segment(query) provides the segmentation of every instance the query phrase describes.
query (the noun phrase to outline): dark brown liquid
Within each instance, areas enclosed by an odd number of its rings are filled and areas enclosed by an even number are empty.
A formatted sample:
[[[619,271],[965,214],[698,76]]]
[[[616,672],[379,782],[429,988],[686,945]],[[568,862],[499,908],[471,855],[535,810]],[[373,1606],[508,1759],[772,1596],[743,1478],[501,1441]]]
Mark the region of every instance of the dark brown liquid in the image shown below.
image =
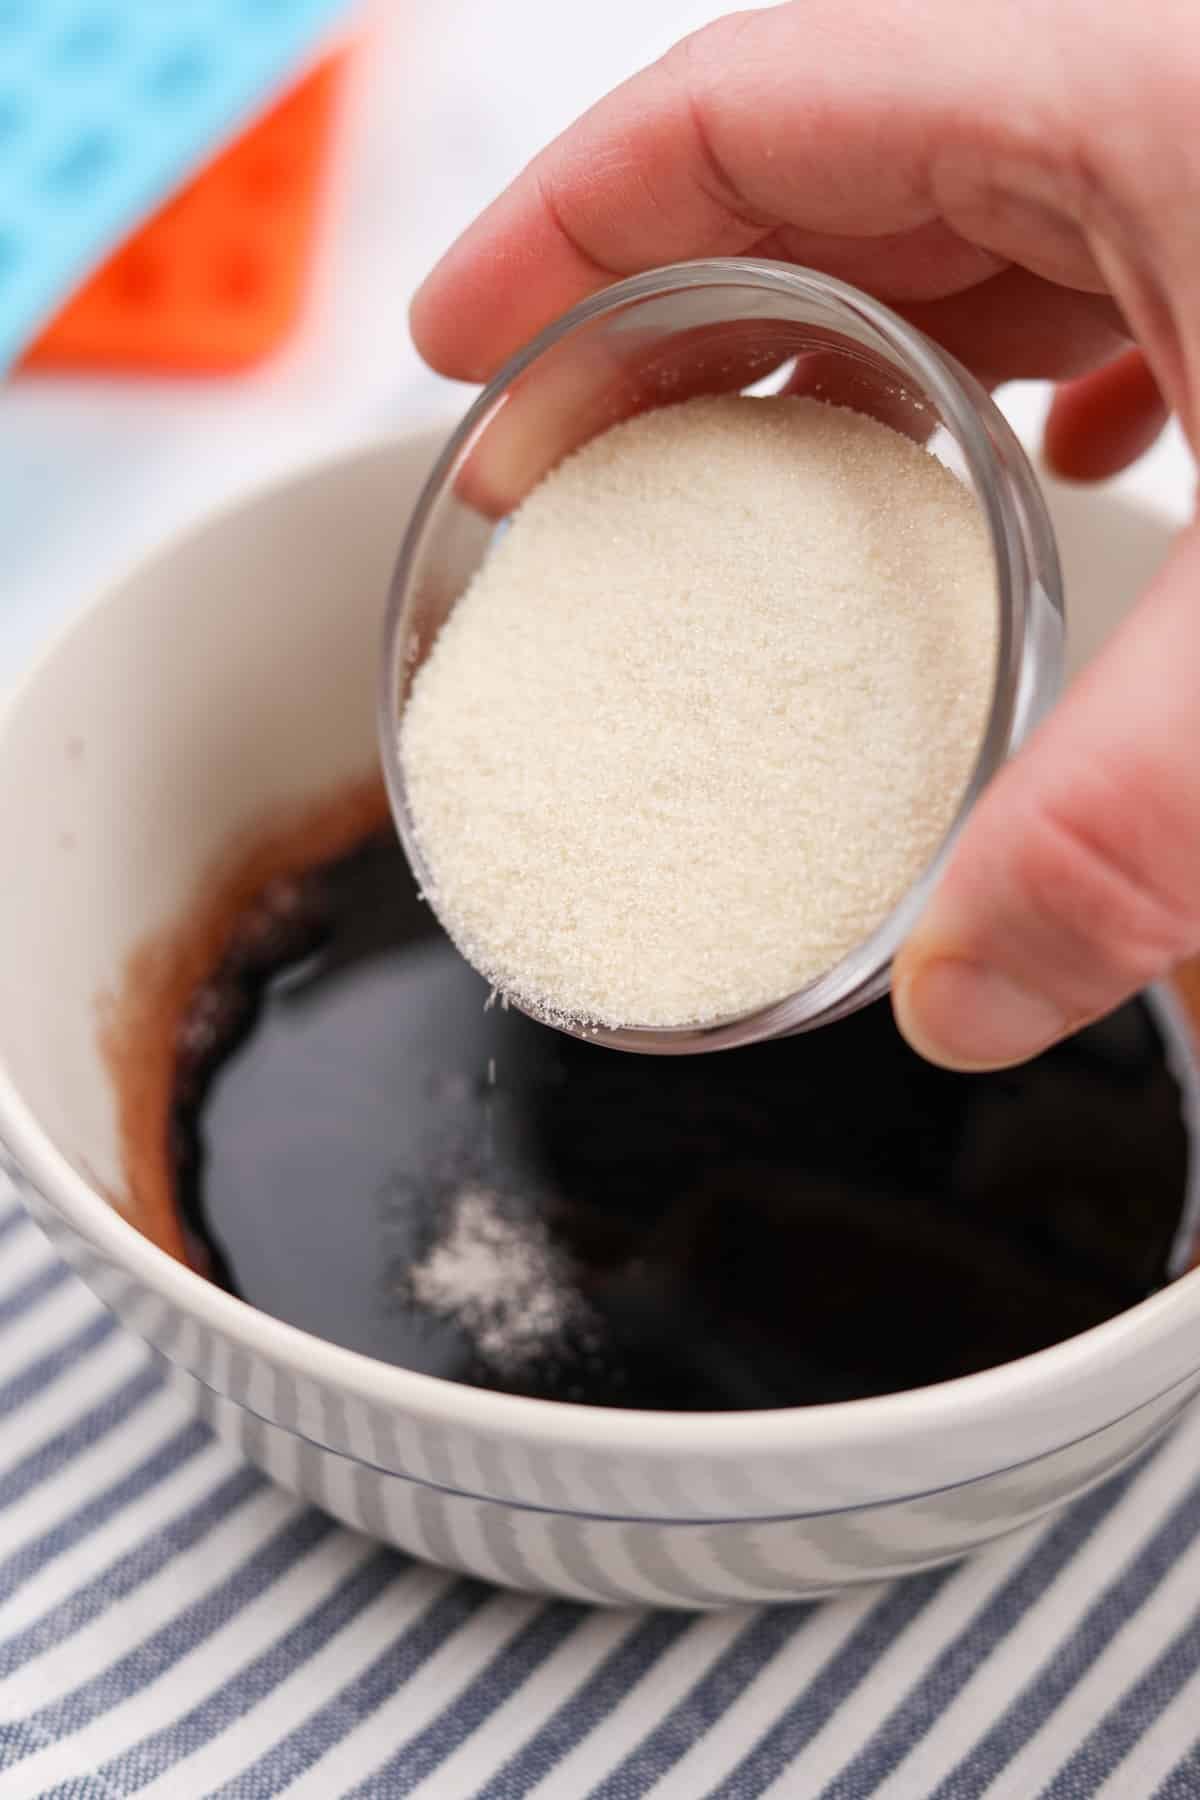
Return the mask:
[[[904,1047],[883,1004],[829,1030],[741,1051],[682,1059],[635,1057],[576,1042],[496,1005],[417,900],[400,848],[385,834],[337,863],[271,889],[243,918],[224,965],[196,997],[181,1039],[171,1137],[177,1197],[189,1229],[207,1245],[214,1275],[266,1312],[378,1358],[486,1387],[594,1403],[674,1409],[743,1409],[845,1399],[926,1384],[1007,1361],[1092,1326],[1157,1289],[1173,1271],[1189,1157],[1176,1088],[1150,1011],[1138,1002],[1019,1072],[963,1079],[928,1067]],[[464,1194],[494,1222],[454,1278],[458,1297],[496,1245],[532,1244],[533,1273],[468,1305],[426,1304],[412,1269],[444,1268]]]

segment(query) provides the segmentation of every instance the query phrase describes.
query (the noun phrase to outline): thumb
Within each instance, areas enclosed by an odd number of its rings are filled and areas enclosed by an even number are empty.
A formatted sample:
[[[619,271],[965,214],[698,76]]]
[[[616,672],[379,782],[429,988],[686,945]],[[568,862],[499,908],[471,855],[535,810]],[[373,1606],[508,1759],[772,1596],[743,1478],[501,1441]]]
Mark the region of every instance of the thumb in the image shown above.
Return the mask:
[[[1096,663],[1078,680],[1022,753],[996,777],[977,806],[925,915],[893,966],[893,1001],[900,1029],[914,1048],[936,1063],[970,1071],[1019,1063],[1111,1008],[1200,947],[1200,522],[1182,533],[1147,595]]]

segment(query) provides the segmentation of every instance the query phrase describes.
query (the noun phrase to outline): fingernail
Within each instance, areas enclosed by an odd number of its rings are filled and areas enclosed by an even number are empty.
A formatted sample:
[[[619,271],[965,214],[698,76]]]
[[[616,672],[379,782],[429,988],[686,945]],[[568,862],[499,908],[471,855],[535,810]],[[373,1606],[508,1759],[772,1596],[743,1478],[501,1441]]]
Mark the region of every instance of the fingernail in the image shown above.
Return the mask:
[[[959,959],[939,958],[924,964],[894,989],[894,1007],[901,1032],[913,1048],[933,1063],[964,1071],[980,1071],[1008,1066],[1027,1060],[1063,1036],[1070,1026],[1059,1007],[1046,996],[1025,988],[995,968]]]

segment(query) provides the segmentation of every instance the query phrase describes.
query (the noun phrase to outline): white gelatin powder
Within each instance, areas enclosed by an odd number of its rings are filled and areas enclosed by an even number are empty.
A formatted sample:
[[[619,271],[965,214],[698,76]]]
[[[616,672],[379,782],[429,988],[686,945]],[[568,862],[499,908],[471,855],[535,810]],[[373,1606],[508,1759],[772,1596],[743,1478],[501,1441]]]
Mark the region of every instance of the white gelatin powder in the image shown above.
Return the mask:
[[[450,615],[417,678],[401,724],[401,750],[415,830],[432,878],[430,897],[463,953],[500,989],[539,1012],[612,1026],[668,1027],[717,1021],[778,999],[825,971],[870,933],[912,884],[942,839],[969,778],[986,720],[995,665],[996,605],[990,541],[973,497],[926,449],[864,415],[806,398],[701,398],[621,423],[565,460],[528,497]]]
[[[483,1187],[472,1185],[457,1195],[445,1234],[408,1273],[412,1296],[436,1316],[454,1319],[473,1341],[477,1352],[495,1368],[512,1371],[544,1354],[574,1316],[581,1314],[581,1304],[568,1281],[564,1261],[539,1220],[523,1220],[505,1215],[495,1194]]]

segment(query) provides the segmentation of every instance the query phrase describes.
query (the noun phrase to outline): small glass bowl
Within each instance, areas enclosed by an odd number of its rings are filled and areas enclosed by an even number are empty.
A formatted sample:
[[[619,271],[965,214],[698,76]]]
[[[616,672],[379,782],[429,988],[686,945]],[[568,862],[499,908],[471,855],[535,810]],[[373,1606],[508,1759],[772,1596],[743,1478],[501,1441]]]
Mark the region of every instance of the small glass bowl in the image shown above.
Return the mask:
[[[1056,696],[1061,685],[1064,629],[1060,573],[1052,530],[1033,471],[1020,445],[990,397],[964,368],[883,305],[849,286],[813,271],[762,260],[724,259],[674,265],[623,281],[575,307],[516,355],[475,401],[441,454],[413,513],[402,547],[387,613],[380,704],[381,751],[391,807],[414,874],[427,893],[434,887],[414,835],[399,747],[400,722],[414,677],[451,609],[486,555],[498,526],[545,474],[574,449],[625,417],[703,393],[811,392],[863,411],[919,439],[973,492],[987,522],[994,555],[998,619],[996,671],[990,713],[972,777],[945,837],[919,879],[873,933],[817,979],[766,1007],[715,1023],[671,1029],[579,1027],[579,1035],[612,1047],[648,1053],[686,1054],[734,1047],[831,1023],[885,994],[893,956],[918,920],[968,815],[990,777],[1020,747]]]

